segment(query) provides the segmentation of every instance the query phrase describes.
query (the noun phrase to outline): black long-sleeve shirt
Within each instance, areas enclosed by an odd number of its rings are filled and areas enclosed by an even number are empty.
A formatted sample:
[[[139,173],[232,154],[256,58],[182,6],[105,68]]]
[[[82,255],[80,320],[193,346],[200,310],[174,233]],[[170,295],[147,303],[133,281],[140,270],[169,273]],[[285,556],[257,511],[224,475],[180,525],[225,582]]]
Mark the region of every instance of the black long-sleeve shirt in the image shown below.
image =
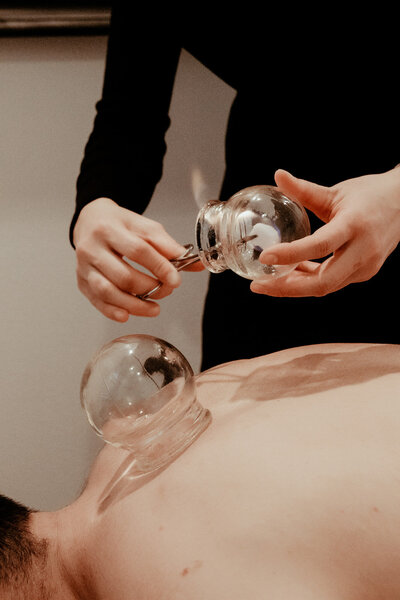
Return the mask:
[[[103,196],[109,197],[122,206],[140,213],[144,211],[162,174],[166,132],[170,123],[168,113],[180,52],[182,47],[237,91],[227,120],[225,173],[220,196],[223,201],[246,186],[273,183],[275,169],[283,168],[302,178],[327,186],[358,176],[388,171],[400,162],[400,151],[397,19],[381,5],[350,14],[336,3],[309,8],[306,4],[263,3],[258,13],[253,6],[251,14],[243,4],[218,18],[203,4],[191,16],[181,13],[179,21],[168,13],[162,14],[148,3],[140,11],[129,2],[119,2],[114,7],[102,100],[98,104],[94,127],[86,148],[77,185],[76,211],[71,226],[71,232],[82,207],[93,199]],[[394,292],[394,282],[398,279],[400,251],[397,247],[376,275],[366,282],[351,285],[321,298],[274,298],[250,293],[248,281],[229,271],[210,277],[203,317],[203,370],[221,362],[256,356],[293,346],[331,342],[357,342],[400,343],[398,300]],[[310,214],[313,230],[322,224]]]
[[[232,10],[226,24],[207,13],[188,18],[182,14],[179,27],[170,13],[161,14],[153,9],[133,8],[131,2],[116,2],[113,11],[102,98],[98,103],[94,127],[87,144],[77,184],[76,210],[71,225],[71,234],[80,210],[90,201],[102,196],[110,197],[120,205],[140,213],[145,210],[162,175],[163,158],[166,150],[165,134],[170,124],[168,112],[181,49],[185,49],[237,91],[229,119],[226,140],[226,177],[221,195],[224,199],[245,186],[272,182],[275,168],[284,168],[303,178],[329,186],[351,177],[388,170],[399,162],[399,137],[398,43],[390,33],[390,15],[364,11],[361,18],[338,11],[324,16],[312,10],[264,6],[267,14],[254,12],[246,21],[242,8],[236,13]]]

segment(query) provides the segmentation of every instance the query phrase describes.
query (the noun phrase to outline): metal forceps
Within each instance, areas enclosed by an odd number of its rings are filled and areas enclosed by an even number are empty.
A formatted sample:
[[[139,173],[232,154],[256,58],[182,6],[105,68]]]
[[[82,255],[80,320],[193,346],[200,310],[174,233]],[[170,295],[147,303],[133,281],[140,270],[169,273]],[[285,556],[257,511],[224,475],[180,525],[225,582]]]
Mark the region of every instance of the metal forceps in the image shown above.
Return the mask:
[[[200,259],[199,255],[193,252],[194,244],[185,244],[184,246],[186,250],[180,257],[170,260],[170,263],[174,265],[177,271],[179,271],[190,265],[195,263],[199,261]],[[149,291],[141,295],[137,295],[136,297],[142,300],[145,300],[151,296],[162,287],[163,283],[160,282],[159,284]]]

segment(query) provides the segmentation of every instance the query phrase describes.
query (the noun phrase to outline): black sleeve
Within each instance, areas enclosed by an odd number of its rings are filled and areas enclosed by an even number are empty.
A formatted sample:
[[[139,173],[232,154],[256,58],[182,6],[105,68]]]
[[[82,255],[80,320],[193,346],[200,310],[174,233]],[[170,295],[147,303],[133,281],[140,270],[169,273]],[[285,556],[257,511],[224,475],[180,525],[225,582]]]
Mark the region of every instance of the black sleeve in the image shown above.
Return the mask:
[[[98,197],[109,197],[121,206],[142,213],[150,201],[156,185],[161,180],[163,159],[166,151],[165,134],[170,124],[168,114],[176,71],[180,54],[180,46],[167,22],[154,23],[154,17],[149,10],[138,11],[136,2],[134,11],[131,3],[122,1],[113,4],[102,97],[96,105],[96,114],[92,132],[86,145],[77,184],[76,207],[70,227],[70,237],[71,245],[74,226],[81,210],[87,204]]]

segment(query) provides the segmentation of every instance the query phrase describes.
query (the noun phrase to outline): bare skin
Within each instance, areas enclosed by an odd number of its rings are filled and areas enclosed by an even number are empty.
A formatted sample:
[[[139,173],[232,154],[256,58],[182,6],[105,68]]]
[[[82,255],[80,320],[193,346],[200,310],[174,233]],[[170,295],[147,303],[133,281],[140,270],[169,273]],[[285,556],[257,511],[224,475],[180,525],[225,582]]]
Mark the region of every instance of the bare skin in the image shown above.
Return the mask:
[[[333,344],[286,350],[266,357],[221,365],[197,377],[198,400],[212,411],[214,421],[193,445],[163,471],[141,479],[132,476],[132,457],[125,451],[106,445],[94,464],[84,493],[70,506],[55,513],[40,513],[34,516],[33,527],[37,535],[48,534],[54,549],[52,566],[56,588],[67,593],[53,598],[104,600],[208,600],[270,599],[277,600],[396,600],[400,595],[400,419],[399,400],[400,378],[400,349],[397,345]]]
[[[171,237],[160,223],[128,210],[120,207],[109,198],[98,198],[84,207],[81,212],[74,229],[73,239],[76,250],[77,268],[76,267],[78,288],[103,315],[115,321],[124,322],[128,320],[130,315],[149,317],[158,316],[160,309],[159,304],[153,301],[167,296],[181,284],[181,276],[169,261],[185,253],[185,248]],[[148,300],[144,301],[137,297],[153,289],[160,281],[164,285]],[[198,270],[203,267],[196,265],[187,270]]]
[[[259,257],[263,264],[298,264],[297,268],[286,277],[276,279],[260,278],[251,283],[250,288],[254,293],[288,297],[323,296],[336,291],[350,284],[368,280],[377,273],[389,255],[398,245],[400,238],[400,168],[396,167],[388,172],[363,176],[341,182],[331,187],[326,187],[300,179],[281,169],[275,173],[275,182],[283,192],[296,199],[313,212],[326,224],[310,236],[294,242],[276,245],[265,250]],[[81,212],[74,230],[77,265],[77,280],[79,289],[100,312],[110,319],[122,322],[127,321],[130,315],[153,317],[160,313],[160,305],[153,301],[143,301],[136,297],[153,288],[160,280],[164,286],[152,297],[159,300],[172,293],[181,283],[180,275],[168,261],[183,254],[184,248],[168,234],[160,223],[120,207],[109,198],[98,198],[87,205]],[[204,269],[199,263],[187,269],[195,271]]]
[[[283,170],[277,170],[274,180],[283,192],[296,199],[326,224],[310,236],[290,243],[283,243],[264,250],[260,256],[260,262],[267,264],[299,264],[298,268],[285,277],[277,279],[258,279],[251,283],[251,291],[261,294],[290,297],[323,296],[345,287],[350,284],[368,280],[378,272],[387,258],[397,246],[400,240],[400,168],[397,167],[385,173],[369,175],[344,181],[332,187],[325,187],[295,177]],[[325,259],[320,263],[315,259]]]

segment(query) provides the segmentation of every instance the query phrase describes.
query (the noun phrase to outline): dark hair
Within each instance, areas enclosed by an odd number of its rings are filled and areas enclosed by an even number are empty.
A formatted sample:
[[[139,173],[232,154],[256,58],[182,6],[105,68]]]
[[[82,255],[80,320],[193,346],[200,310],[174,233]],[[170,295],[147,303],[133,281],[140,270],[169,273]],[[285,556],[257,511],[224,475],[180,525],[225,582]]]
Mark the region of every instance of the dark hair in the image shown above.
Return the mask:
[[[0,588],[7,586],[16,590],[26,587],[30,584],[34,564],[44,566],[47,553],[47,541],[36,539],[29,528],[29,520],[32,510],[0,494]],[[37,574],[33,578],[38,581]]]

